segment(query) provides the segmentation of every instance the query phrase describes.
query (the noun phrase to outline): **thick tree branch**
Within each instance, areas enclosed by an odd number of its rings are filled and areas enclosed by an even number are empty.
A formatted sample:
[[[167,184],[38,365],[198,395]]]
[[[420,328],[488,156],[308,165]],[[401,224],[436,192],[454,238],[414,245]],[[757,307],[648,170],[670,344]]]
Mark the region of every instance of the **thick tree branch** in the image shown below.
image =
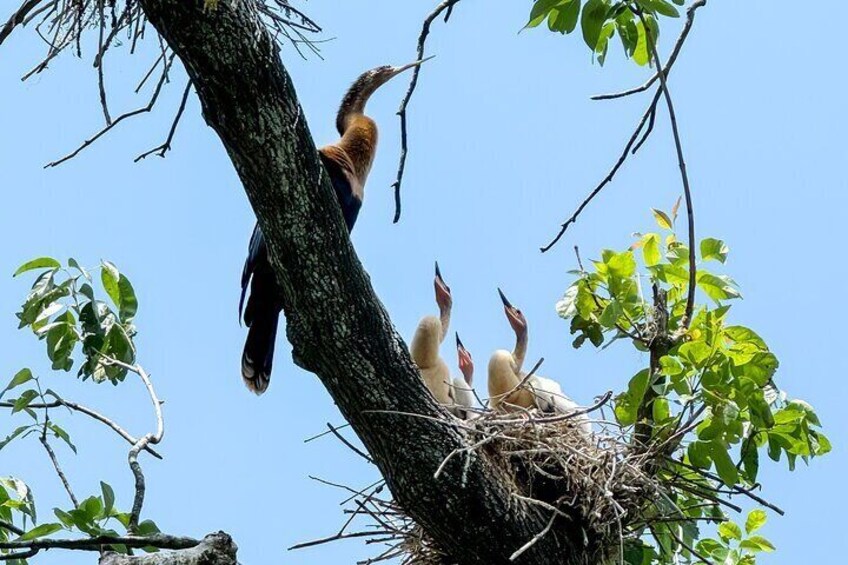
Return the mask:
[[[268,242],[270,257],[282,289],[289,336],[297,364],[317,374],[378,465],[397,500],[440,546],[462,564],[507,564],[510,556],[546,527],[549,515],[511,497],[511,479],[500,475],[486,457],[474,457],[462,482],[463,464],[449,464],[439,481],[432,474],[450,452],[467,444],[461,431],[445,423],[451,416],[432,399],[353,251],[329,180],[320,162],[288,74],[283,67],[273,41],[247,3],[221,4],[215,13],[204,12],[200,1],[140,0],[147,16],[184,64],[198,94],[205,119],[221,139],[241,179]],[[577,562],[583,535],[558,527],[528,549],[517,562],[539,564]],[[418,418],[402,416],[399,411],[425,416]]]

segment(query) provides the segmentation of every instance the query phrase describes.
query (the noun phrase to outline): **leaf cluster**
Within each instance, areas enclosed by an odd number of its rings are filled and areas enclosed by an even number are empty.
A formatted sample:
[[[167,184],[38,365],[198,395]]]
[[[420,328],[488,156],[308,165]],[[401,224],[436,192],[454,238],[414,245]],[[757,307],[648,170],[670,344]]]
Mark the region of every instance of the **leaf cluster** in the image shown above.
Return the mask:
[[[684,0],[636,0],[628,1],[594,0],[535,0],[526,27],[530,28],[537,27],[546,22],[550,31],[566,34],[574,33],[579,23],[584,41],[602,66],[605,61],[611,39],[618,35],[625,55],[641,66],[647,65],[651,59],[650,41],[656,42],[660,33],[658,21],[660,17],[678,18],[679,14],[677,7],[684,5]],[[642,14],[642,18],[638,17],[637,12]]]
[[[18,314],[19,328],[29,327],[37,337],[46,343],[48,356],[54,370],[70,371],[75,362],[74,354],[79,345],[83,356],[77,375],[84,380],[91,378],[96,382],[110,381],[114,384],[123,380],[127,373],[127,369],[107,360],[111,359],[126,364],[135,363],[136,350],[133,340],[137,332],[133,323],[138,309],[138,303],[132,283],[111,262],[103,261],[99,268],[101,285],[110,301],[99,299],[95,294],[95,284],[92,275],[73,259],[68,260],[66,269],[55,258],[44,257],[27,262],[15,272],[15,276],[34,271],[40,271]]]
[[[575,349],[590,341],[595,347],[605,347],[617,340],[627,339],[640,351],[651,352],[652,365],[637,372],[630,380],[626,389],[615,397],[614,412],[617,423],[625,428],[647,426],[651,433],[648,442],[661,459],[658,475],[669,488],[668,500],[655,501],[645,517],[653,537],[649,559],[640,549],[629,563],[667,563],[699,544],[703,551],[723,563],[754,563],[756,551],[768,551],[771,545],[758,537],[746,538],[727,534],[717,540],[699,537],[698,522],[720,521],[725,534],[732,529],[724,508],[738,508],[723,501],[721,495],[750,493],[759,486],[760,455],[764,451],[775,462],[785,457],[791,471],[799,458],[806,462],[831,451],[831,445],[812,406],[802,400],[792,399],[776,385],[777,357],[755,330],[730,322],[731,303],[741,297],[737,284],[727,275],[716,270],[726,263],[730,248],[721,240],[707,237],[699,244],[700,260],[696,268],[697,296],[702,299],[689,326],[684,323],[689,277],[689,249],[673,233],[679,200],[670,213],[653,209],[659,231],[635,235],[637,241],[626,250],[604,250],[588,271],[582,267],[571,273],[577,277],[557,306],[558,314],[569,321]],[[652,296],[666,297],[661,304],[645,298],[644,288],[650,288]],[[725,541],[745,542],[732,549]],[[660,348],[659,339],[668,339]]]

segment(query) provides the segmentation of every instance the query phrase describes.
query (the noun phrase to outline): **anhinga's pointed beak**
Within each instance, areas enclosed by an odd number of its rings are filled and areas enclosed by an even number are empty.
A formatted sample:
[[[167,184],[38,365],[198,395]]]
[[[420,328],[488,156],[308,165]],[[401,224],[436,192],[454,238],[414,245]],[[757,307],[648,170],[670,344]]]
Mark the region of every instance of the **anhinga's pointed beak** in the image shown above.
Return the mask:
[[[444,280],[443,276],[442,276],[438,262],[435,262],[435,276],[438,283],[441,286],[449,293],[450,292],[450,288]]]
[[[425,62],[435,57],[435,55],[432,55],[423,59],[404,65],[393,68],[392,76],[399,74],[411,68],[417,67],[421,65]]]
[[[498,288],[498,292],[503,303],[505,307],[509,308],[513,308],[513,306],[512,305],[503,292],[500,288]]]

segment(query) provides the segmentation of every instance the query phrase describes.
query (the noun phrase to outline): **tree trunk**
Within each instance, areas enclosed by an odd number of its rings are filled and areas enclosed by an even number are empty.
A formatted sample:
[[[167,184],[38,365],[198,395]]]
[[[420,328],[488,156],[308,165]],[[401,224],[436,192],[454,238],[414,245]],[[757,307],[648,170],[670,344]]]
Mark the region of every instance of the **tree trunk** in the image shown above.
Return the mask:
[[[239,175],[269,245],[272,265],[283,288],[288,340],[293,344],[295,362],[318,376],[373,457],[397,501],[455,561],[464,564],[510,564],[509,556],[545,528],[551,516],[513,497],[512,479],[499,473],[484,457],[473,457],[464,473],[465,457],[454,457],[438,480],[432,477],[437,468],[453,450],[465,447],[467,439],[429,394],[352,248],[329,179],[321,165],[293,86],[274,44],[252,8],[254,0],[222,2],[216,11],[203,11],[203,0],[140,0],[146,15],[184,64],[201,101],[205,121],[218,133]],[[581,550],[568,540],[581,538],[556,528],[528,549],[516,562],[538,565],[585,562]]]

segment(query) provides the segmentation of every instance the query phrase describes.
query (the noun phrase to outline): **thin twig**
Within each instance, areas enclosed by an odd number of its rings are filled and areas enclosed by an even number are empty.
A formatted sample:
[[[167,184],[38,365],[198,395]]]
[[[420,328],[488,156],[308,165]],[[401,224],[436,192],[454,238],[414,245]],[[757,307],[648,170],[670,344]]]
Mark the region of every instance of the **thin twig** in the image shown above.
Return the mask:
[[[524,545],[512,554],[509,559],[510,561],[514,561],[534,545],[546,535],[549,533],[558,515],[555,511],[551,517],[545,528],[536,535]]]
[[[682,49],[693,26],[694,20],[694,13],[698,8],[702,7],[706,4],[706,0],[697,0],[687,11],[687,17],[682,30],[668,59],[665,70],[664,75],[667,78]],[[595,95],[590,98],[597,101],[616,99],[625,97],[646,91],[655,84],[659,77],[659,70],[646,82],[640,86],[627,90],[615,93]]]
[[[114,120],[108,125],[92,137],[83,142],[77,149],[65,156],[55,161],[48,163],[44,168],[50,168],[55,167],[75,157],[81,152],[124,120],[140,114],[150,112],[156,103],[162,88],[167,80],[168,72],[175,56],[172,55],[167,63],[158,83],[147,105],[132,111],[123,114]]]
[[[165,142],[161,145],[146,152],[138,156],[133,162],[137,162],[152,154],[156,153],[160,157],[164,158],[166,152],[172,149],[172,142],[178,125],[185,109],[192,84],[190,79],[186,86],[177,112],[172,124]]]
[[[687,550],[700,562],[707,565],[713,565],[713,563],[709,561],[688,544],[675,533],[674,528],[666,528],[666,531],[683,547]]]
[[[407,109],[417,85],[421,66],[414,67],[408,89],[402,101],[397,114],[400,118],[401,132],[401,151],[396,179],[392,185],[395,201],[395,212],[393,223],[397,223],[400,219],[401,211],[401,186],[405,170],[405,166],[408,153],[407,120]],[[445,22],[449,20],[453,7],[461,0],[443,0],[423,22],[422,29],[418,39],[417,50],[418,60],[424,60],[425,46],[432,22],[442,13],[446,11]]]
[[[743,495],[768,508],[782,516],[785,516],[785,511],[773,504],[755,494],[751,490],[735,485],[726,485],[733,494]],[[711,480],[726,484],[720,477],[707,471],[670,458],[666,458],[672,463],[681,466],[702,476]]]
[[[49,408],[64,407],[84,414],[106,425],[131,444],[135,444],[138,440],[127,432],[115,422],[107,417],[95,411],[77,403],[58,398],[54,402],[44,403],[34,403],[27,406],[35,410]],[[162,456],[149,446],[145,450],[158,459],[162,460]],[[0,408],[13,408],[15,403],[5,402],[0,402]],[[51,391],[47,391],[45,394],[49,395]]]
[[[649,126],[644,135],[640,140],[640,134],[652,120],[657,106],[665,88],[658,88],[653,99],[641,119],[620,157],[608,174],[580,205],[572,216],[565,221],[556,235],[550,243],[541,248],[542,253],[549,251],[564,235],[571,224],[575,223],[582,212],[588,206],[607,184],[611,182],[617,173],[624,164],[630,154],[635,153],[643,144],[652,130]],[[683,44],[688,36],[693,24],[695,12],[706,4],[706,0],[698,0],[689,7],[687,14],[687,22],[677,42],[676,51],[673,55],[674,59],[669,58],[669,63],[673,64]],[[666,75],[669,71],[668,67],[664,73],[658,70],[657,76],[662,78],[662,84],[666,83]]]
[[[11,532],[16,535],[20,536],[24,534],[25,532],[23,529],[19,528],[13,524],[9,522],[3,521],[5,520],[0,520],[0,528],[5,529]]]
[[[75,508],[79,508],[79,503],[61,467],[55,454],[46,437],[46,420],[43,433],[39,437],[40,441],[48,455],[56,472],[60,479],[66,492]]]
[[[660,80],[661,88],[669,114],[684,191],[687,210],[688,238],[689,250],[689,282],[685,313],[681,324],[681,328],[688,328],[691,321],[694,308],[697,269],[695,262],[695,223],[691,190],[677,119],[665,72],[656,47],[656,39],[652,35],[641,9],[638,5],[630,8],[638,16],[644,27],[648,45],[651,50],[651,54],[657,66],[657,75]],[[693,17],[695,11],[698,7],[706,5],[706,0],[699,0],[690,7],[690,13]]]
[[[560,227],[560,229],[551,242],[541,248],[541,252],[545,253],[555,246],[564,235],[570,226],[575,223],[582,212],[607,185],[612,182],[618,172],[626,161],[649,120],[651,115],[655,110],[660,98],[660,93],[658,90],[652,101],[644,113],[637,126],[615,164],[604,179],[598,184],[572,215]]]
[[[349,441],[333,426],[328,422],[326,425],[331,433],[337,437],[341,442],[355,453],[366,460],[368,463],[373,463],[372,458],[366,453],[361,450],[355,446]]]

